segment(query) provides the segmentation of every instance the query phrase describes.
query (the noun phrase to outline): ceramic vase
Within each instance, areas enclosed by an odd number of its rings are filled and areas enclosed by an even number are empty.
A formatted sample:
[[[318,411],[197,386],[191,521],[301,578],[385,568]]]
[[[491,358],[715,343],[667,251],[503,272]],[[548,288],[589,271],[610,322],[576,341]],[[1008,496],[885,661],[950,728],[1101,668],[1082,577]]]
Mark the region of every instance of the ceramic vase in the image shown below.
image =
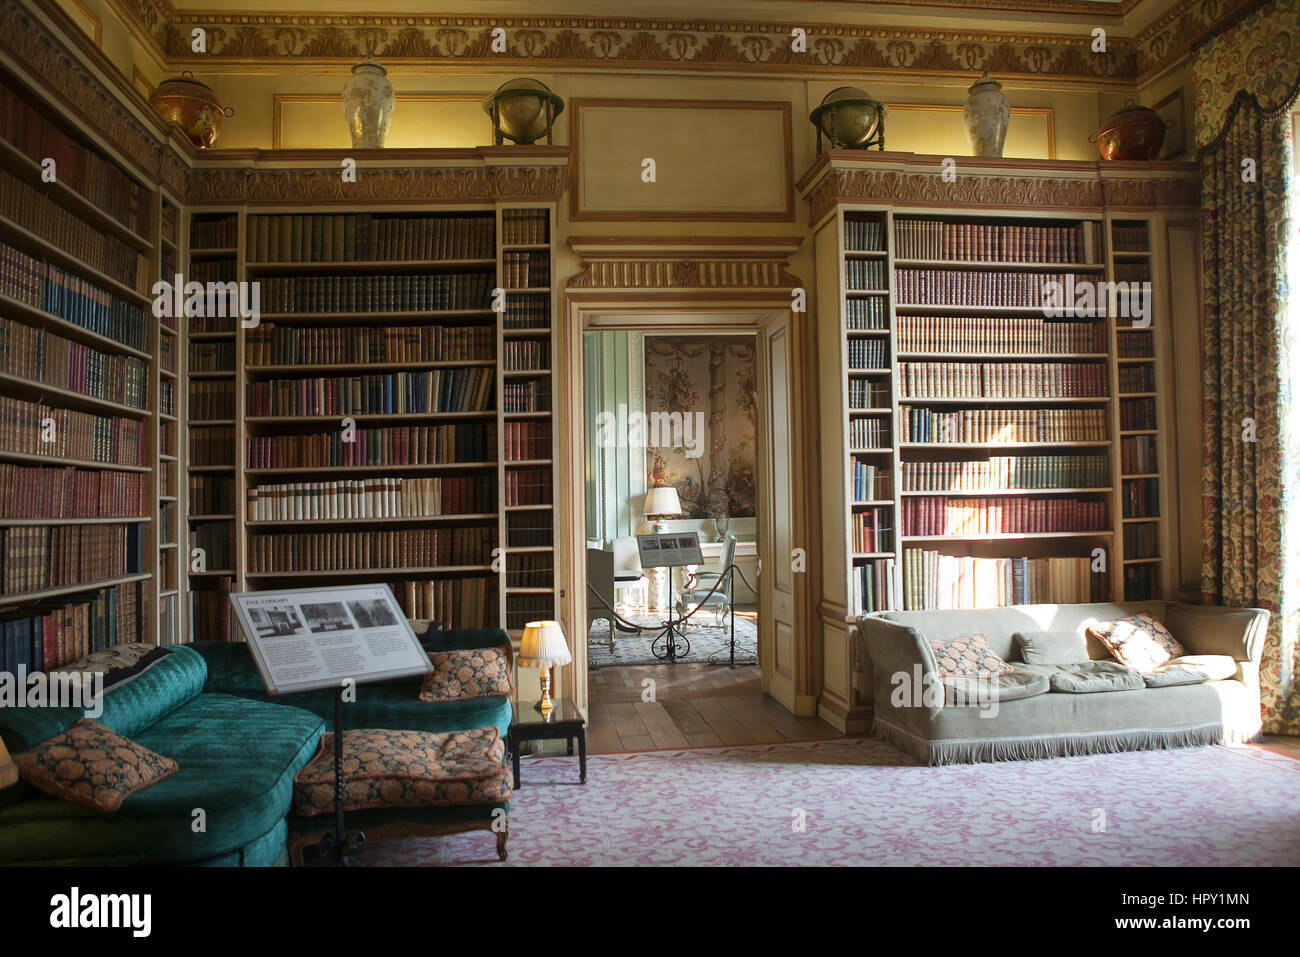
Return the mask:
[[[393,114],[395,100],[392,85],[386,78],[386,70],[376,61],[368,57],[352,67],[352,75],[344,85],[342,101],[344,112],[354,149],[375,149],[383,147]]]
[[[1001,92],[1001,84],[990,78],[986,73],[969,88],[969,95],[963,110],[965,131],[975,156],[986,157],[1001,157],[1009,123],[1010,111],[1007,101]]]

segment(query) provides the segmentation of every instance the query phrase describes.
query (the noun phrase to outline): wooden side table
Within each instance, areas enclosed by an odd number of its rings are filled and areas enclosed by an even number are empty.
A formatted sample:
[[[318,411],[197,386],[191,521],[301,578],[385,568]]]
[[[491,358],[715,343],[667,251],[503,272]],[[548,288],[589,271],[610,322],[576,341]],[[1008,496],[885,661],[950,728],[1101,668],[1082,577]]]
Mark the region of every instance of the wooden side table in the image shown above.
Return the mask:
[[[514,702],[512,720],[507,737],[507,747],[512,757],[513,771],[513,788],[520,788],[520,746],[522,742],[535,740],[564,739],[567,743],[567,754],[572,756],[575,738],[579,751],[580,784],[586,784],[586,750],[585,721],[581,713],[572,700],[566,698],[553,701],[554,706],[548,720],[534,706],[533,702]]]

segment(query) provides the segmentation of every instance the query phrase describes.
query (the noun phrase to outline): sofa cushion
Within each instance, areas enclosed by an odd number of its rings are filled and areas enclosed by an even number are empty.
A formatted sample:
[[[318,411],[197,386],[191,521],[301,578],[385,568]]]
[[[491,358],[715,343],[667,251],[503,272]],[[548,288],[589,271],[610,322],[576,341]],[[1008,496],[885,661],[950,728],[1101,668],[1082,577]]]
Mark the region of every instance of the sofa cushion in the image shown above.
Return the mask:
[[[981,634],[969,634],[949,640],[929,640],[940,677],[957,677],[984,678],[1012,672],[1011,666],[1000,656],[990,650],[985,636]]]
[[[60,665],[56,670],[64,672],[73,672],[106,673],[113,670],[132,667],[146,656],[159,650],[159,646],[146,642],[128,642],[89,654],[75,661]]]
[[[1142,677],[1148,687],[1157,688],[1233,678],[1237,671],[1237,661],[1229,655],[1190,655],[1171,659],[1150,672],[1143,673]]]
[[[502,650],[491,648],[436,653],[431,656],[432,671],[425,675],[418,699],[425,703],[443,702],[475,698],[504,696],[509,698],[513,693],[508,655]]]
[[[363,810],[376,808],[447,805],[496,804],[510,797],[509,770],[504,762],[505,750],[497,727],[485,727],[433,735],[425,732],[376,729],[344,731],[342,760],[345,810]],[[294,811],[307,817],[334,812],[335,797],[334,735],[325,734],[315,758],[295,777]]]
[[[1050,687],[1049,676],[1017,668],[1010,672],[982,678],[962,677],[944,677],[940,679],[944,689],[944,706],[979,707],[992,701],[1003,702],[1030,697],[1048,692]]]
[[[1014,637],[1020,649],[1022,660],[1027,664],[1050,665],[1086,662],[1089,658],[1085,636],[1075,631],[1025,631],[1016,633]]]
[[[1091,661],[1080,663],[1053,666],[1050,682],[1052,692],[1077,694],[1137,690],[1145,687],[1142,676],[1132,668],[1113,661]]]
[[[177,762],[156,753],[88,718],[83,718],[66,730],[13,757],[23,779],[42,791],[55,797],[103,811],[116,811],[127,797],[177,772]]]
[[[1095,623],[1088,627],[1088,633],[1096,638],[1106,646],[1117,661],[1142,671],[1150,671],[1171,658],[1181,656],[1185,650],[1165,626],[1152,615],[1141,613],[1132,617]]]

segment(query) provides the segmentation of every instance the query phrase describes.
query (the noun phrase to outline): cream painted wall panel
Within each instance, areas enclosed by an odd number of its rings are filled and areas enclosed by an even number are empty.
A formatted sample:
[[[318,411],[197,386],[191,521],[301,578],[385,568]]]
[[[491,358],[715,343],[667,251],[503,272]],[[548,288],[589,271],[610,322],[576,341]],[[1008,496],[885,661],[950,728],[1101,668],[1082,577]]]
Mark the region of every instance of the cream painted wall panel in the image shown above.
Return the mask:
[[[580,173],[580,209],[582,214],[625,213],[644,210],[653,213],[767,214],[783,218],[793,210],[785,158],[787,151],[786,112],[778,107],[722,108],[699,106],[638,105],[631,100],[624,104],[575,104]],[[656,162],[656,181],[642,181],[643,159],[650,157]]]
[[[887,114],[887,147],[896,148],[897,143],[925,143],[925,149],[919,152],[956,157],[970,155],[971,150],[964,131],[961,106],[916,106],[900,104],[891,107]],[[1004,149],[1004,156],[1043,159],[1055,158],[1054,116],[1050,108],[1013,108]],[[1016,112],[1026,109],[1035,109],[1034,113]]]

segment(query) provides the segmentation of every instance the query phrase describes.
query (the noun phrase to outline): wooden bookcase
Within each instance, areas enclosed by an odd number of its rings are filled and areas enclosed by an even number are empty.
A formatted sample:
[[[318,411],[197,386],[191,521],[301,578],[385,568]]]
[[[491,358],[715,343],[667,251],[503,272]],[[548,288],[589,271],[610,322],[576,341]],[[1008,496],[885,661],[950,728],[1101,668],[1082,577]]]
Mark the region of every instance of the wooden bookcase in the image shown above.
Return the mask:
[[[858,617],[893,609],[1158,598],[1169,592],[1175,549],[1167,513],[1171,373],[1166,367],[1171,321],[1163,224],[1196,209],[1198,179],[1185,164],[1117,164],[963,160],[957,182],[942,179],[940,158],[829,151],[798,184],[812,207],[822,418],[840,424],[822,439],[823,623],[826,650],[822,715],[847,731],[866,727],[870,697],[869,666],[854,636]],[[1069,290],[1083,282],[1108,301],[1102,315],[1046,314],[1042,299],[1050,280]],[[1132,303],[1109,302],[1110,284],[1150,281],[1145,320],[1132,318]]]
[[[0,580],[0,618],[4,618],[5,670],[58,665],[115,643],[154,639],[159,577],[159,501],[156,480],[160,451],[158,324],[152,313],[150,291],[159,266],[161,206],[158,192],[132,164],[47,106],[15,77],[0,72],[0,315],[6,341],[0,379],[0,460],[8,503],[0,519],[4,576]]]

